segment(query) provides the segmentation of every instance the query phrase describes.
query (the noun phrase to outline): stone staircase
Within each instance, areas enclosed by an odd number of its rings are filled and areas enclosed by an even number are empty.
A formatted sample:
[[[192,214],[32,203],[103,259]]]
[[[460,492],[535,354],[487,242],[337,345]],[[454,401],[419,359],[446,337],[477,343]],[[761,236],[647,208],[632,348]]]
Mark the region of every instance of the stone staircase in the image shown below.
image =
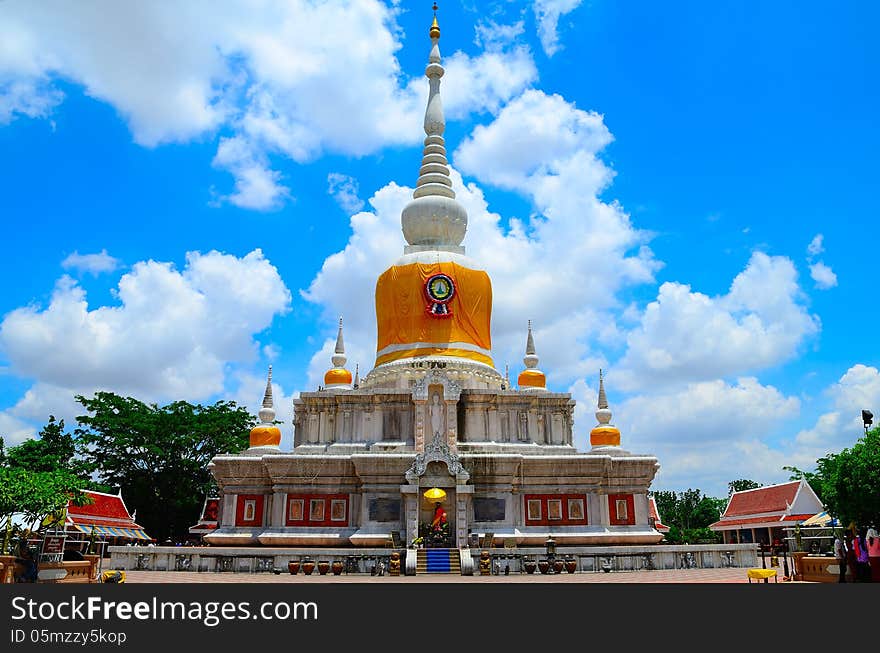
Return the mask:
[[[419,549],[417,552],[417,559],[416,574],[452,574],[461,575],[461,570],[460,555],[458,549],[432,548],[427,549]]]

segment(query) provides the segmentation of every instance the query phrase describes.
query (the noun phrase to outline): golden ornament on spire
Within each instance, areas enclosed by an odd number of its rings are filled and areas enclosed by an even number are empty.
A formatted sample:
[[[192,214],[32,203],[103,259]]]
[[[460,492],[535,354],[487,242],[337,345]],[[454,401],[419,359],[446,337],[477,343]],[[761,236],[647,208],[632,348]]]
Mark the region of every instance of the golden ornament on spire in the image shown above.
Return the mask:
[[[436,2],[433,5],[433,10],[435,13],[431,27],[429,33],[430,38],[440,38],[440,30],[436,15],[436,12],[438,8]]]

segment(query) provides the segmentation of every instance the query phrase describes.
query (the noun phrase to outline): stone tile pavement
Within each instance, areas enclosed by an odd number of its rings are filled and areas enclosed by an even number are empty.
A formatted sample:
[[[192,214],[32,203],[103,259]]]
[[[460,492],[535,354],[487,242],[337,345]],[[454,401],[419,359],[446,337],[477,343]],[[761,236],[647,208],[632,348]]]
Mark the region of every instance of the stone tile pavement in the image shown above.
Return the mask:
[[[425,574],[414,576],[372,576],[368,574],[319,575],[316,570],[310,577],[303,574],[291,575],[285,570],[281,574],[265,573],[135,571],[126,571],[126,583],[298,583],[302,584],[325,583],[503,583],[624,583],[748,583],[747,568],[722,568],[718,569],[701,569],[610,572],[583,572],[542,575],[538,573],[489,576],[466,576],[446,574]],[[783,569],[778,569],[778,584],[791,584],[797,581],[783,581]],[[760,580],[751,582],[760,585]]]

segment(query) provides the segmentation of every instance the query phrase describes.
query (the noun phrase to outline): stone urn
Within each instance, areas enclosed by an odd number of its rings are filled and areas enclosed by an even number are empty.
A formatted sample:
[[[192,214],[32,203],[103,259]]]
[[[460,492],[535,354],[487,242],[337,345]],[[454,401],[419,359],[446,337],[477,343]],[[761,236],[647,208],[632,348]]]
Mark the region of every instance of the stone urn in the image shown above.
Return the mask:
[[[313,573],[315,566],[315,562],[310,560],[305,560],[307,561],[302,562],[301,566],[302,570],[305,575],[310,575]]]
[[[288,570],[291,575],[296,575],[300,568],[300,561],[290,560],[288,563]]]
[[[389,566],[389,576],[400,576],[400,565],[401,567],[400,553],[396,551],[391,553],[390,557]]]
[[[482,550],[480,555],[479,564],[480,575],[491,575],[491,567],[490,554],[488,550]]]
[[[532,560],[526,560],[523,564],[525,570],[527,574],[532,574],[536,571],[537,566],[536,562]]]
[[[567,559],[565,562],[565,570],[569,573],[574,573],[577,568],[577,560],[573,559]]]
[[[548,574],[550,569],[550,565],[549,561],[545,560],[538,561],[538,568],[542,574]]]
[[[330,562],[323,560],[317,563],[317,567],[320,575],[326,575],[330,569]]]
[[[344,566],[343,562],[340,560],[334,560],[331,564],[331,570],[334,575],[339,575],[342,573]]]
[[[554,573],[558,574],[562,572],[565,564],[563,560],[558,559],[553,561],[553,569]]]

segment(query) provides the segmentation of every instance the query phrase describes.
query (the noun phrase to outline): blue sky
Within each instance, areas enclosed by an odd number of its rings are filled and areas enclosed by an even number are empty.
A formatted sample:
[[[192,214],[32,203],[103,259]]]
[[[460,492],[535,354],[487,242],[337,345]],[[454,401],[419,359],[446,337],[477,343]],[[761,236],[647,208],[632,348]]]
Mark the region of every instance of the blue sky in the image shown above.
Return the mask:
[[[576,444],[587,447],[599,367],[606,368],[609,397],[626,449],[659,457],[658,489],[698,488],[721,497],[729,480],[748,477],[765,484],[788,480],[783,464],[810,469],[817,457],[852,444],[860,436],[862,407],[880,414],[874,251],[880,235],[875,201],[879,46],[868,34],[880,11],[870,2],[680,3],[538,0],[531,2],[444,2],[439,9],[447,147],[459,198],[469,211],[468,253],[488,269],[494,284],[493,346],[497,368],[522,369],[526,319],[533,320],[538,351],[551,388],[577,398]],[[418,175],[431,3],[241,1],[232,7],[193,1],[181,7],[122,2],[34,3],[6,0],[0,8],[0,219],[5,227],[0,270],[0,431],[10,443],[31,436],[51,413],[72,421],[79,409],[72,395],[106,389],[152,401],[233,399],[256,410],[270,362],[289,444],[291,397],[316,387],[329,364],[337,317],[343,314],[350,366],[368,372],[376,346],[372,289],[377,275],[403,252],[398,218]]]

